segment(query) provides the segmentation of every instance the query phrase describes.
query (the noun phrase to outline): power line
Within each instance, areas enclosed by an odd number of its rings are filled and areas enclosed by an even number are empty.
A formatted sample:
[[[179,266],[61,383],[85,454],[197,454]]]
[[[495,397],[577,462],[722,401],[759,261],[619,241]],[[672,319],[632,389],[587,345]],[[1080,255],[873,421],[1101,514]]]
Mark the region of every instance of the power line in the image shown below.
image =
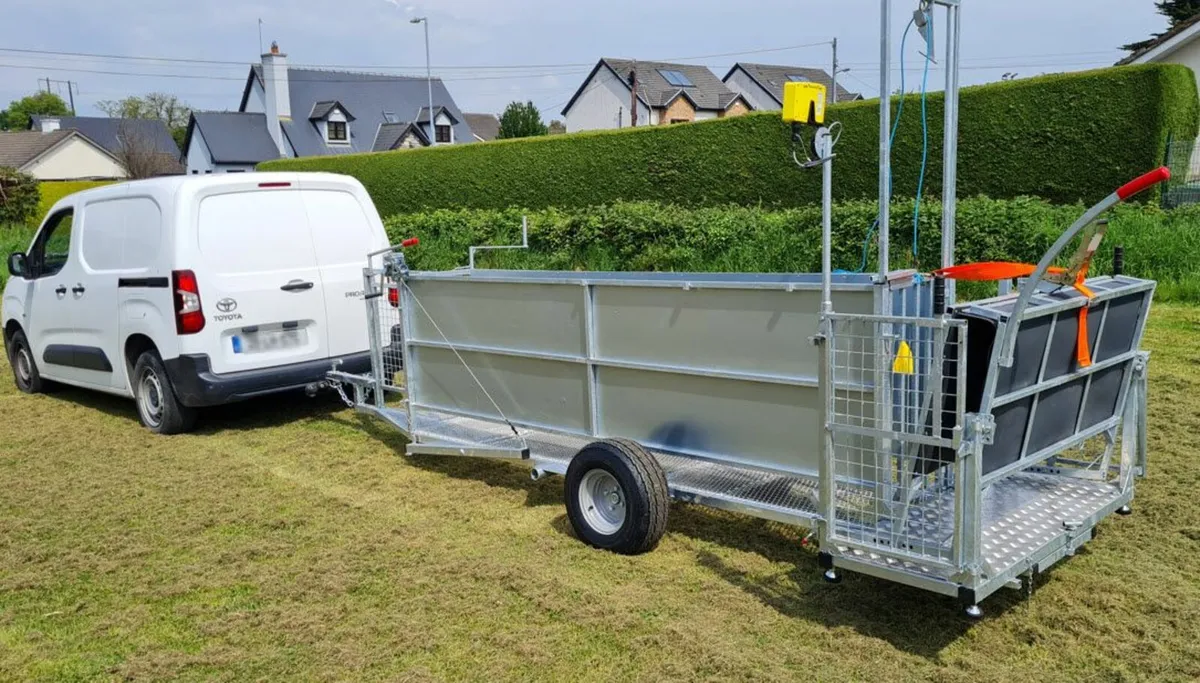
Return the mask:
[[[155,78],[171,78],[201,80],[245,81],[247,76],[228,76],[201,74],[158,73],[48,66],[40,65],[0,64],[0,68],[4,68],[70,72],[123,76]],[[329,83],[352,82],[392,82],[398,79],[405,79],[425,81],[425,77],[394,74],[362,74],[352,78],[305,78],[289,74],[289,82],[322,82]],[[588,72],[579,70],[568,72],[525,74],[511,74],[471,77],[439,78],[444,82],[506,80],[555,76],[572,76],[584,74]]]

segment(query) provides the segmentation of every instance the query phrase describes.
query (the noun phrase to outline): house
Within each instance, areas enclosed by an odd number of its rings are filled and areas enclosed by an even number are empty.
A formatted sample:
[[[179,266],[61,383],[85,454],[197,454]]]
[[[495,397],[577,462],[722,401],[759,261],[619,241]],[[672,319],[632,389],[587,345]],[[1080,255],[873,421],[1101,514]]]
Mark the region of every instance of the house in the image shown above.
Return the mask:
[[[127,173],[118,158],[93,140],[74,129],[60,129],[45,133],[35,130],[12,132],[0,132],[0,167],[11,167],[44,181],[126,178]]]
[[[1156,63],[1179,64],[1190,67],[1196,74],[1200,84],[1200,14],[1177,25],[1120,61],[1117,66],[1136,64]]]
[[[494,140],[498,137],[500,128],[500,123],[497,117],[492,114],[480,113],[464,113],[464,116],[476,140],[481,142]]]
[[[132,155],[142,158],[154,156],[155,175],[181,174],[185,170],[178,160],[179,148],[165,123],[155,119],[134,119],[101,117],[32,115],[28,129],[45,133],[61,130],[76,130],[89,140],[101,146],[116,158],[122,159]]]
[[[744,97],[733,91],[704,66],[603,58],[594,67],[562,111],[568,132],[627,127],[633,122],[631,112],[635,105],[632,82],[636,80],[636,125],[656,125],[696,121],[740,115],[754,109]]]
[[[237,112],[194,112],[190,118],[184,144],[184,156],[188,174],[253,171],[256,164],[271,159],[392,150],[406,147],[475,142],[472,131],[440,79],[432,80],[434,111],[431,124],[427,78],[346,71],[289,68],[286,55],[273,43],[269,52],[262,55],[261,62],[250,67]]]
[[[742,95],[755,110],[777,110],[782,108],[784,84],[790,81],[815,82],[825,86],[832,100],[832,80],[828,72],[814,68],[743,63],[739,62],[734,65],[722,80],[730,89]],[[861,94],[851,93],[838,84],[836,102],[845,102],[862,99]]]

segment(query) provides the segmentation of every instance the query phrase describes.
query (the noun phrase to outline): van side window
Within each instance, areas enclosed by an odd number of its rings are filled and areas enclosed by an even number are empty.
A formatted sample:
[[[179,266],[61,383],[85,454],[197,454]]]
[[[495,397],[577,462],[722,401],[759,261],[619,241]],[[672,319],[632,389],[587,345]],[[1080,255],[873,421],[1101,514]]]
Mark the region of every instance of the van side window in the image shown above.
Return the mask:
[[[156,203],[148,197],[123,197],[110,200],[91,202],[84,208],[81,226],[81,253],[84,264],[90,271],[108,271],[146,269],[152,266],[158,254],[161,237],[161,211]]]
[[[31,277],[36,278],[57,275],[66,264],[69,256],[73,218],[73,209],[65,209],[51,216],[43,227],[30,252],[28,259]]]

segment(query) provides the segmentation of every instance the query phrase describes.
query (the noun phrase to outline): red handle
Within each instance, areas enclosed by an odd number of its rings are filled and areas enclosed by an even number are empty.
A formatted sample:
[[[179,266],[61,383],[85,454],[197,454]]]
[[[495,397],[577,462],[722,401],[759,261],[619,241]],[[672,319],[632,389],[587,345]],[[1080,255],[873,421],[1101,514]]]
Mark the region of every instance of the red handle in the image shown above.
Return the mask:
[[[406,248],[416,246],[419,244],[419,239],[415,237],[411,237],[402,241],[401,246]]]
[[[1147,173],[1129,182],[1117,190],[1118,197],[1123,201],[1163,181],[1169,180],[1171,174],[1169,168],[1164,166]]]

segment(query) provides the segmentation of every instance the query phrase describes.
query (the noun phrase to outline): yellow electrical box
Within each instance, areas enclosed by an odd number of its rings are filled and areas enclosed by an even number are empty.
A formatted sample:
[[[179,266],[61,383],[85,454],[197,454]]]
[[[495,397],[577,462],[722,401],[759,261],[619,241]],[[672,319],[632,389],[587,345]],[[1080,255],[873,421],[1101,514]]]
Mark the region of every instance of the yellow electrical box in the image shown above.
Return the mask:
[[[789,82],[784,83],[784,93],[782,113],[783,120],[788,123],[812,125],[823,125],[825,119],[826,87],[820,84],[811,82]]]

